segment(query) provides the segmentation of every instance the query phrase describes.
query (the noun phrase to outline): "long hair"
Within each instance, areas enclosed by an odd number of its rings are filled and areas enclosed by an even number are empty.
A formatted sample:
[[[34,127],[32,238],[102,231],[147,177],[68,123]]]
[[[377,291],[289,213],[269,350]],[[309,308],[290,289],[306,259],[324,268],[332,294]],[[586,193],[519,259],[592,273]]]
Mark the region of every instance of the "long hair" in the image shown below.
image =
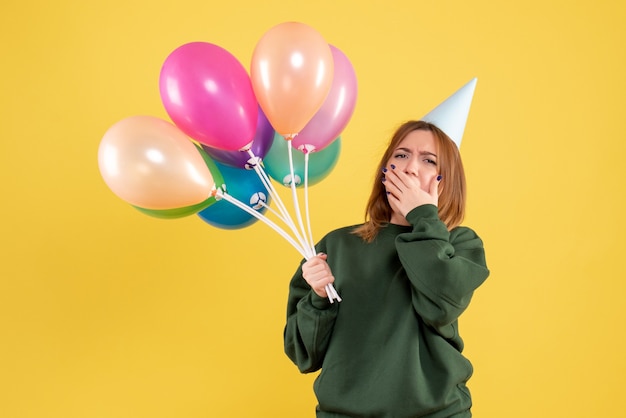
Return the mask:
[[[364,224],[356,228],[353,232],[368,242],[372,242],[382,227],[389,223],[392,213],[382,181],[383,169],[402,140],[411,132],[417,130],[423,130],[432,132],[435,138],[437,158],[437,169],[442,178],[439,185],[438,210],[439,217],[450,230],[460,225],[465,215],[466,193],[466,183],[464,171],[459,151],[455,143],[441,130],[433,124],[423,121],[409,121],[402,124],[394,133],[385,152],[382,156],[374,177],[373,188],[366,206]]]

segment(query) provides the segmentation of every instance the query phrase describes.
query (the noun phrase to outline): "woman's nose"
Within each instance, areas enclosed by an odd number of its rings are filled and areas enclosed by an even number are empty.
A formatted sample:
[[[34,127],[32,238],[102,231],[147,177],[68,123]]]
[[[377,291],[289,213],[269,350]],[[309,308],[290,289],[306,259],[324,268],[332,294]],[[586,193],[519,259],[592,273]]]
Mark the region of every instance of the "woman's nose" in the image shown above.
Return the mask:
[[[418,165],[416,160],[412,159],[407,162],[407,163],[404,170],[406,174],[412,174],[417,176],[418,174]]]

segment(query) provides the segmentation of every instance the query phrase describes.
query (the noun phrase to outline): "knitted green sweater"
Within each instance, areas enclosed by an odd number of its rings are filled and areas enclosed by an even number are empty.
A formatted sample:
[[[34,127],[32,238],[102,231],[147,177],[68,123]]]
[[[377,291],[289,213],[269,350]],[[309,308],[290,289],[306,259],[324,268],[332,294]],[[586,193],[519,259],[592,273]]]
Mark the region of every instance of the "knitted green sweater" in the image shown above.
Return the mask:
[[[351,232],[354,227],[338,229],[325,236],[316,247],[316,251],[328,254],[327,261],[335,277],[335,286],[344,301],[332,303],[313,292],[303,278],[300,267],[291,281],[284,338],[285,352],[304,374],[322,369],[313,386],[318,400],[317,417],[470,417],[471,397],[465,384],[472,374],[472,365],[462,354],[463,342],[458,332],[457,318],[467,307],[474,291],[489,275],[481,239],[470,228],[460,227],[448,231],[437,215],[437,208],[432,205],[423,205],[412,210],[406,217],[412,226],[388,225],[381,230],[375,240],[368,244]]]

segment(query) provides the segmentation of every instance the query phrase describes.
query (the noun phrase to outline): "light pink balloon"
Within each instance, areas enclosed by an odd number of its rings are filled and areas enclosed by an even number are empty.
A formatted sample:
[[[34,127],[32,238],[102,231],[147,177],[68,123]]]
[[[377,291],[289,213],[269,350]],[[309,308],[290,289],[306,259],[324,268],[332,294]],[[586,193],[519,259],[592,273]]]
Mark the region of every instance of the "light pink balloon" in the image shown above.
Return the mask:
[[[334,75],[330,91],[322,106],[302,130],[291,142],[294,147],[300,149],[306,147],[310,151],[319,151],[335,140],[347,125],[354,111],[357,97],[357,82],[355,72],[351,63],[345,54],[334,46],[330,45],[334,63]]]
[[[190,137],[201,143],[213,148],[236,151],[245,147],[252,141],[256,130],[258,106],[248,73],[236,58],[226,50],[214,44],[203,42],[192,42],[179,47],[168,56],[161,69],[159,84],[161,99],[168,114],[174,123]]]
[[[98,153],[98,160],[100,172],[105,182],[114,193],[129,204],[148,209],[173,209],[197,204],[209,198],[215,186],[213,177],[197,148],[182,131],[167,121],[151,116],[132,116],[116,123],[106,132],[101,141]]]

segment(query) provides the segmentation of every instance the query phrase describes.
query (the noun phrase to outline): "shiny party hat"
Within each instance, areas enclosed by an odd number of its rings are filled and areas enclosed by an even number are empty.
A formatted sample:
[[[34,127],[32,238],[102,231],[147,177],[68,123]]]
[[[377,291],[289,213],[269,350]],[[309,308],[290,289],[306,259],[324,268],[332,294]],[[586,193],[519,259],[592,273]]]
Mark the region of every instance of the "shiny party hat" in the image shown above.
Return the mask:
[[[477,77],[473,79],[423,117],[422,120],[434,124],[448,135],[455,143],[459,148],[461,143],[477,80]]]

